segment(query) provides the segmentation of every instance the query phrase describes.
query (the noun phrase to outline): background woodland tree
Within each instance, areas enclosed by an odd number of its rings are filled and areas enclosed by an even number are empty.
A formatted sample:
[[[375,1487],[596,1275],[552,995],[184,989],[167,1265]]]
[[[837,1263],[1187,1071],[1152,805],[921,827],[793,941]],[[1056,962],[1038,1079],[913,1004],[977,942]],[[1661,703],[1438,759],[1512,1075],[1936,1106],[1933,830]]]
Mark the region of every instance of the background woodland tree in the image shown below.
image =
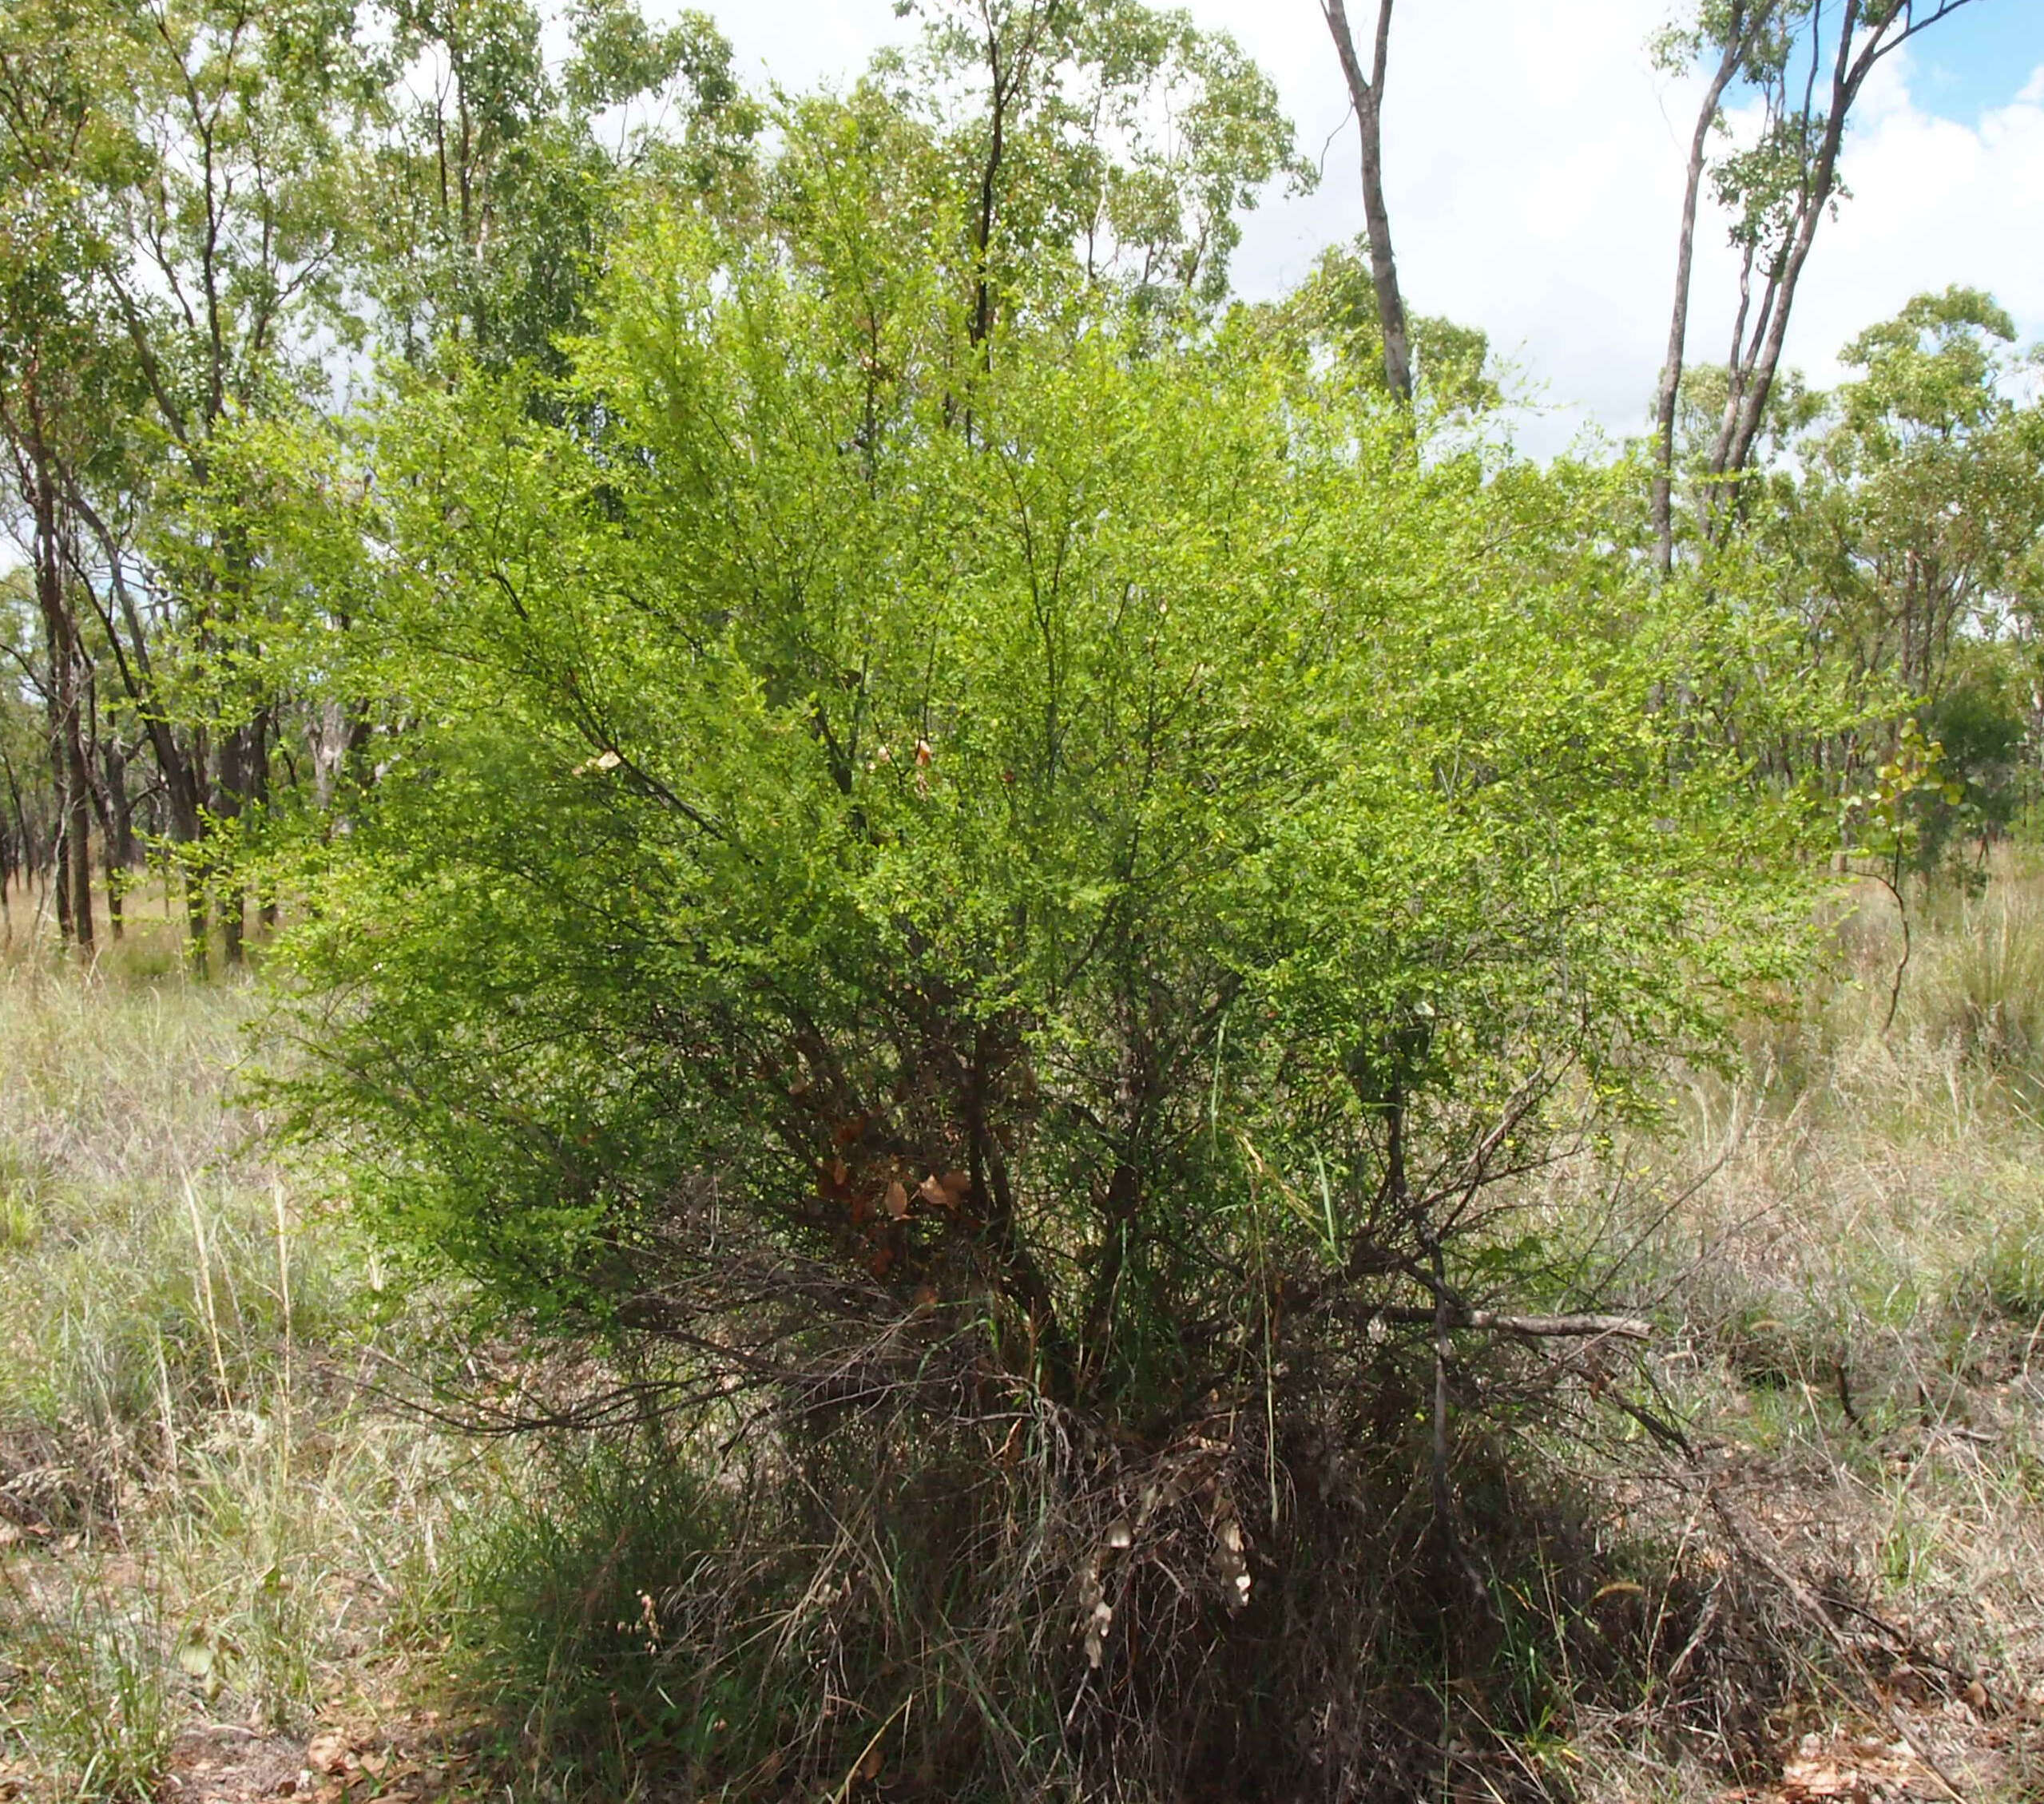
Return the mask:
[[[0,43],[0,106],[15,199],[1,252],[6,312],[0,413],[48,643],[35,683],[50,720],[63,930],[85,949],[93,942],[88,843],[94,821],[118,870],[134,855],[130,762],[145,747],[156,842],[175,854],[196,962],[203,965],[216,912],[227,961],[238,963],[246,930],[245,864],[276,803],[279,759],[331,802],[333,772],[362,746],[363,716],[351,699],[312,692],[347,660],[315,641],[347,628],[349,585],[311,577],[304,559],[316,541],[321,576],[336,577],[334,504],[360,479],[341,469],[352,359],[539,359],[581,322],[579,283],[600,259],[606,224],[633,183],[738,193],[756,115],[729,80],[728,50],[695,15],[657,34],[625,10],[586,10],[571,21],[575,52],[557,76],[538,65],[539,15],[514,6],[431,16],[343,7],[73,4],[10,8]],[[327,529],[308,540],[308,488],[322,492]],[[86,730],[87,692],[116,732]],[[626,116],[613,143],[595,136],[604,113]]]
[[[1270,82],[1225,35],[1130,0],[927,0],[914,38],[840,92],[749,93],[711,23],[597,0],[550,15],[517,0],[22,0],[0,17],[0,505],[22,556],[0,579],[0,898],[8,930],[97,956],[141,859],[161,870],[193,972],[265,954],[280,1034],[268,1116],[419,1296],[476,1420],[629,1442],[683,1526],[644,1592],[607,1532],[574,1632],[629,1642],[639,1693],[596,1683],[590,1747],[654,1746],[693,1794],[850,1790],[913,1707],[931,1796],[1341,1795],[1434,1784],[1466,1674],[1531,1739],[1547,1721],[1510,1638],[1513,1536],[1584,1521],[1579,1479],[1551,1497],[1556,1437],[1693,1449],[1656,1389],[1636,1244],[1613,1255],[1611,1223],[1669,1223],[1663,1181],[1629,1160],[1803,990],[1844,852],[1901,904],[1993,871],[2037,793],[2044,406],[2006,313],[1975,289],[1922,295],[1853,340],[1832,393],[1780,366],[1781,338],[1869,69],[1955,6],[1713,0],[1662,50],[1703,63],[1667,361],[1643,446],[1530,461],[1511,447],[1510,383],[1481,331],[1405,306],[1381,186],[1390,0],[1363,63],[1338,4],[1324,12],[1363,125],[1364,228],[1275,299],[1230,295],[1242,213],[1276,184],[1311,180]],[[1552,1606],[1632,1689],[1701,1658],[1723,1571],[1636,1608],[1598,1522]],[[1688,288],[1705,179],[1735,218],[1744,304],[1725,363],[1686,357]],[[295,1249],[279,1202],[276,1295],[288,1372]],[[1563,1168],[1595,1178],[1601,1220],[1551,1207]],[[597,1463],[593,1489],[629,1531],[645,1496]],[[216,1326],[189,1368],[234,1399]],[[1742,96],[1764,117],[1754,142],[1716,133]]]
[[[1377,329],[1385,386],[1395,402],[1408,402],[1413,395],[1412,348],[1403,299],[1399,281],[1383,183],[1382,105],[1387,74],[1393,0],[1378,0],[1367,67],[1357,50],[1343,0],[1323,0],[1322,10],[1350,97],[1359,137],[1361,186],[1367,228],[1361,241],[1367,252],[1377,315]]]
[[[1847,0],[1832,11],[1814,0],[1705,0],[1689,22],[1672,27],[1656,41],[1656,56],[1669,69],[1698,57],[1709,73],[1688,158],[1669,344],[1657,395],[1654,443],[1659,466],[1652,507],[1662,571],[1672,567],[1673,537],[1670,506],[1675,408],[1685,356],[1695,224],[1709,137],[1723,126],[1723,99],[1735,83],[1758,93],[1762,116],[1755,141],[1728,151],[1709,172],[1719,204],[1734,217],[1731,240],[1740,255],[1738,294],[1721,418],[1706,464],[1713,483],[1702,523],[1705,534],[1720,541],[1732,528],[1741,478],[1757,448],[1799,285],[1820,223],[1844,195],[1840,161],[1852,108],[1875,67],[1905,43],[1954,14],[1970,0]]]

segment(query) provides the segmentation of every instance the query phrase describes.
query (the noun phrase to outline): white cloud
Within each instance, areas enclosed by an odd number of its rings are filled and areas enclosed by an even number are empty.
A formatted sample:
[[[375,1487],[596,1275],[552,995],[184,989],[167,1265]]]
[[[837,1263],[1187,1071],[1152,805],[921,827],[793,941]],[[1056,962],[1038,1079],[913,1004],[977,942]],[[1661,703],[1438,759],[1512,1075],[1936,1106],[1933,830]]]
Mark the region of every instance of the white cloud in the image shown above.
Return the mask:
[[[1644,45],[1669,12],[1667,0],[1458,0],[1454,6],[1404,6],[1395,15],[1383,147],[1394,239],[1411,305],[1482,326],[1542,388],[1554,410],[1521,435],[1533,449],[1558,447],[1579,423],[1627,434],[1642,424],[1665,343],[1682,174],[1701,85],[1654,72]],[[1907,50],[1887,60],[1863,96],[1844,162],[1853,197],[1820,229],[1793,313],[1785,357],[1819,381],[1836,380],[1840,346],[1918,291],[1959,282],[1989,288],[2014,315],[2026,339],[2044,335],[2044,67],[2009,105],[1986,113],[1976,129],[1931,115],[1912,98]],[[1308,145],[1316,149],[1346,112],[1346,100],[1315,0],[1253,8],[1225,0],[1193,0],[1202,22],[1232,30],[1276,76]],[[1307,200],[1270,205],[1251,224],[1236,269],[1246,292],[1271,293],[1296,280],[1319,246],[1360,227],[1353,129],[1336,141],[1320,192]],[[1699,359],[1725,356],[1736,292],[1724,219],[1707,208],[1699,226],[1689,355]]]
[[[1387,184],[1398,259],[1411,306],[1480,325],[1543,391],[1553,410],[1521,434],[1530,449],[1554,449],[1582,423],[1628,434],[1642,425],[1665,340],[1681,178],[1700,85],[1654,72],[1644,45],[1672,10],[1667,0],[1404,0],[1395,15],[1385,125]],[[2027,339],[2044,331],[2044,65],[2013,98],[1971,126],[1934,116],[1913,97],[1907,50],[1887,61],[1863,99],[1844,163],[1853,197],[1821,228],[1792,317],[1787,356],[1819,382],[1835,379],[1839,347],[1916,291],[1959,282],[1990,288],[2014,315]],[[1348,105],[1316,0],[1189,0],[1201,23],[1230,30],[1276,80],[1309,155],[1335,133],[1320,190],[1304,200],[1273,200],[1249,221],[1235,271],[1244,293],[1269,295],[1298,280],[1320,248],[1361,228],[1354,130],[1342,126]],[[715,9],[747,61],[793,86],[853,72],[871,46],[904,34],[888,0],[727,0]],[[1700,224],[1689,355],[1721,359],[1728,339],[1736,276],[1721,220],[1707,213]],[[1351,0],[1351,19],[1367,31],[1375,7]]]
[[[884,44],[904,42],[913,34],[914,25],[897,17],[890,0],[709,0],[707,8],[733,46],[743,78],[762,87],[770,80],[795,93],[828,82],[843,85],[861,69],[873,51]],[[703,0],[650,0],[649,10],[676,10],[682,4],[701,6]]]
[[[1792,331],[1798,354],[1820,381],[1836,375],[1836,352],[1843,341],[1871,321],[1891,313],[1913,293],[1956,282],[1989,289],[2010,311],[2026,339],[2044,335],[2044,240],[2034,226],[2044,203],[2044,69],[2011,103],[1983,113],[1977,129],[1924,112],[1910,97],[1906,65],[1893,78],[1888,103],[1849,144],[1847,177],[1854,193],[1812,256],[1815,276]]]

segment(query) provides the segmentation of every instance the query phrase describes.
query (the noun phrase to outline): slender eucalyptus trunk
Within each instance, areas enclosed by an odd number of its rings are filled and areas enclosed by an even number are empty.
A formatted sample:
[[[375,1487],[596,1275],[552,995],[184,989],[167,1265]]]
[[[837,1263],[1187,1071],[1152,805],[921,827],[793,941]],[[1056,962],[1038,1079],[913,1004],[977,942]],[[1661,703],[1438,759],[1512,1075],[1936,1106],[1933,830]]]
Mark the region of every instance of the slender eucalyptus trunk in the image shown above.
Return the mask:
[[[1697,117],[1686,172],[1669,335],[1657,397],[1655,418],[1656,469],[1652,490],[1652,517],[1658,569],[1664,579],[1672,573],[1673,549],[1673,483],[1675,419],[1684,362],[1693,272],[1695,228],[1708,140],[1726,89],[1745,55],[1746,0],[1732,0],[1723,54]],[[1769,0],[1761,0],[1764,16]]]
[[[25,808],[19,783],[10,759],[0,751],[0,773],[5,775],[15,823],[13,838],[14,869],[26,893],[34,882],[36,873],[35,846],[33,833]]]
[[[1381,109],[1393,0],[1379,0],[1371,70],[1366,77],[1357,54],[1343,0],[1323,0],[1323,9],[1358,121],[1361,144],[1361,178],[1373,287],[1376,300],[1387,385],[1399,403],[1410,404],[1413,393],[1412,358],[1408,324],[1397,273],[1383,184],[1381,143]]]
[[[102,783],[105,801],[105,816],[103,824],[103,859],[109,923],[113,939],[119,941],[124,934],[125,899],[136,858],[132,799],[128,789],[128,753],[121,746],[110,741],[101,747]]]
[[[250,774],[250,801],[259,814],[266,814],[270,796],[270,766],[272,743],[276,738],[273,708],[266,706],[258,715],[253,724],[254,736]],[[278,902],[268,876],[264,877],[258,906],[258,921],[265,934],[274,932],[278,919]]]
[[[65,782],[53,700],[48,747],[56,817],[52,835],[51,861],[56,870],[55,913],[60,940],[67,948],[73,943],[72,888],[69,881],[69,839],[66,827],[68,815],[65,807]]]
[[[94,943],[90,843],[91,782],[84,745],[79,647],[65,588],[62,521],[55,482],[38,446],[32,454],[35,586],[44,627],[48,672],[47,711],[51,760],[58,818],[58,915],[61,934],[84,954],[89,954]]]
[[[1828,101],[1820,114],[1810,110],[1819,73],[1815,34],[1826,19],[1821,7],[1813,14],[1812,63],[1802,117],[1805,125],[1820,120],[1820,129],[1796,196],[1784,249],[1768,269],[1768,281],[1751,340],[1740,355],[1736,338],[1729,402],[1713,450],[1709,470],[1725,492],[1713,521],[1717,535],[1723,537],[1737,514],[1737,485],[1752,459],[1778,367],[1797,288],[1822,220],[1838,192],[1838,157],[1850,113],[1867,78],[1879,61],[1913,36],[1969,3],[1969,0],[1926,0],[1919,14],[1916,0],[1876,1],[1871,11],[1862,0],[1844,0],[1830,73]]]
[[[145,623],[125,577],[124,544],[74,482],[67,491],[70,506],[100,544],[106,573],[106,597],[87,585],[85,592],[97,609],[122,688],[140,720],[162,782],[162,807],[176,850],[172,859],[185,888],[188,963],[194,975],[204,977],[208,966],[205,798],[208,757],[207,736],[201,727],[181,740],[162,706]],[[166,866],[166,903],[172,879],[171,866]]]
[[[195,860],[187,858],[178,861],[184,891],[188,965],[192,976],[203,979],[209,976],[209,906],[205,874]]]
[[[239,823],[245,811],[248,759],[248,728],[243,725],[232,730],[223,738],[218,756],[216,813],[224,821]],[[246,891],[238,875],[231,873],[218,900],[224,961],[229,968],[239,967],[244,960]]]
[[[994,290],[991,259],[999,177],[1005,151],[1006,117],[1008,94],[1004,81],[998,36],[990,36],[989,53],[991,93],[988,148],[982,170],[977,217],[974,226],[975,287],[973,311],[969,329],[969,341],[975,348],[985,345],[991,335],[994,322]]]

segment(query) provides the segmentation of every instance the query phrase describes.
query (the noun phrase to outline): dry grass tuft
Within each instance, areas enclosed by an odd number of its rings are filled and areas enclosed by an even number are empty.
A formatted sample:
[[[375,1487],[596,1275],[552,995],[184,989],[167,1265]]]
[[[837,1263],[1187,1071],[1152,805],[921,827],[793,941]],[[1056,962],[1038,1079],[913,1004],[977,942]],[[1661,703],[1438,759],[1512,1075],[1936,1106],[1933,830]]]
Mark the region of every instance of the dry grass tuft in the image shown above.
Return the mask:
[[[12,1722],[17,1764],[54,1796],[153,1796],[169,1770],[180,1731],[223,1719],[254,1729],[308,1727],[335,1683],[376,1645],[378,1614],[401,1588],[439,1509],[430,1490],[450,1451],[363,1402],[356,1382],[359,1359],[410,1326],[375,1295],[367,1266],[331,1220],[303,1211],[248,1144],[249,1125],[231,1100],[263,1005],[249,985],[193,985],[142,947],[84,973],[38,955],[0,962],[0,1608],[15,1669],[0,1708]]]
[[[252,985],[192,985],[145,934],[87,974],[18,953],[0,964],[0,1684],[8,1778],[49,1797],[254,1796],[303,1759],[327,1795],[402,1771],[415,1794],[545,1799],[681,1796],[1661,1798],[1795,1795],[1830,1776],[1891,1797],[1939,1795],[1939,1769],[1981,1801],[2037,1796],[2044,1747],[2044,881],[2005,870],[1982,897],[1919,898],[1899,1005],[1883,1026],[1900,939],[1883,898],[1840,918],[1833,976],[1751,1037],[1745,1075],[1689,1081],[1669,1133],[1556,1176],[1527,1201],[1555,1260],[1665,1331],[1643,1375],[1594,1347],[1468,1359],[1458,1372],[1457,1557],[1435,1538],[1427,1492],[1424,1362],[1409,1345],[1325,1342],[1281,1415],[1237,1398],[1156,1445],[1101,1436],[1018,1388],[949,1422],[866,1406],[678,1425],[639,1417],[603,1434],[477,1441],[387,1406],[379,1387],[460,1363],[439,1298],[390,1294],[345,1225],[264,1162],[232,1097],[264,1006]],[[575,1404],[617,1374],[506,1346],[474,1350],[474,1383]],[[1685,1454],[1609,1406],[1615,1395],[1687,1434]]]
[[[2044,878],[2009,868],[1980,896],[1912,896],[1911,950],[1891,1025],[1885,1019],[1903,941],[1890,901],[1870,890],[1839,922],[1835,972],[1789,1016],[1755,1029],[1742,1081],[1694,1080],[1681,1104],[1678,1134],[1637,1156],[1661,1171],[1659,1205],[1634,1211],[1625,1281],[1636,1303],[1653,1306],[1673,1332],[1658,1373],[1756,1535],[1815,1592],[1853,1658],[1805,1686],[1803,1707],[1777,1728],[1784,1744],[1855,1727],[1895,1739],[1884,1712],[1900,1710],[1980,1798],[2034,1796],[2035,1720],[2044,1690]],[[1607,1794],[1689,1796],[1642,1743],[1609,1767]],[[1580,1198],[1565,1191],[1550,1203],[1558,1219],[1582,1219]],[[1919,1770],[1922,1795],[1943,1795],[1935,1775]],[[1685,1195],[1684,1174],[1712,1174]]]

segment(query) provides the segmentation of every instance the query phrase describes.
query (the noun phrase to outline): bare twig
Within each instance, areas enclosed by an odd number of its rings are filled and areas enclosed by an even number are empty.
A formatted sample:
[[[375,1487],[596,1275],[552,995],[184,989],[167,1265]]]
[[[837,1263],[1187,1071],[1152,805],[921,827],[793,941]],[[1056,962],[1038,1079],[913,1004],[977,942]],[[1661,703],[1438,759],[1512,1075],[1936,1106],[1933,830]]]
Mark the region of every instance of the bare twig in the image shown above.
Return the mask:
[[[1444,1314],[1447,1328],[1486,1330],[1539,1338],[1613,1337],[1645,1342],[1655,1338],[1652,1324],[1637,1318],[1598,1314],[1523,1314],[1451,1306],[1443,1292],[1442,1313],[1434,1306],[1382,1305],[1367,1311],[1371,1317],[1403,1325],[1433,1325]]]

